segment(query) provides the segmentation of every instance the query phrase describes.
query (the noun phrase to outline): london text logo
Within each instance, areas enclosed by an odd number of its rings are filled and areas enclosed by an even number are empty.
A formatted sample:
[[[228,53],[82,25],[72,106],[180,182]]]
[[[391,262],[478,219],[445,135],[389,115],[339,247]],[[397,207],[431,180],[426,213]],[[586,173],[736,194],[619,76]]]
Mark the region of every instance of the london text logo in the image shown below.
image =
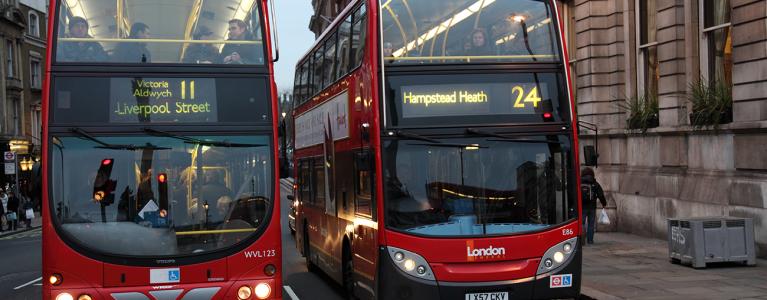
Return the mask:
[[[505,247],[494,247],[491,245],[485,248],[474,248],[473,241],[467,241],[467,248],[466,246],[467,254],[467,259],[470,261],[474,261],[474,260],[491,258],[504,257],[506,253]]]

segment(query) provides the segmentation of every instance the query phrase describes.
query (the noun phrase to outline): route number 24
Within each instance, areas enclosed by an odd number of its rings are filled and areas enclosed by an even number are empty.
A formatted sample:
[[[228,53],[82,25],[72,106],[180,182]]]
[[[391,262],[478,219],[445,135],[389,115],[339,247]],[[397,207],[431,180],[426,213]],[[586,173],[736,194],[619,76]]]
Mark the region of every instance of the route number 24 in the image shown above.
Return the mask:
[[[514,108],[525,108],[527,103],[532,103],[533,107],[538,107],[541,100],[542,100],[538,92],[538,88],[536,87],[532,88],[529,93],[526,93],[523,87],[519,86],[514,86],[512,89],[512,94],[517,94],[516,99],[514,104]]]

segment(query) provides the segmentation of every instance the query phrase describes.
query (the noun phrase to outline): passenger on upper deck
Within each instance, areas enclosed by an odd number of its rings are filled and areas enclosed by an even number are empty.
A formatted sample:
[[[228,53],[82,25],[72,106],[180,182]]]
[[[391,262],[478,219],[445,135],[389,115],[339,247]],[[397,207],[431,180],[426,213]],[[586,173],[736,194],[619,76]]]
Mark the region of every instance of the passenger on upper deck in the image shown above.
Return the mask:
[[[147,44],[143,42],[129,41],[131,42],[122,42],[117,46],[113,55],[113,61],[125,63],[134,63],[138,62],[145,63],[149,63],[152,61],[151,54],[147,48]],[[128,39],[146,39],[150,37],[149,26],[140,22],[135,22],[131,28]]]
[[[254,64],[263,62],[263,53],[258,50],[259,45],[229,43],[224,46],[221,53],[221,61],[225,64]],[[228,40],[233,41],[254,41],[255,39],[253,35],[248,28],[248,24],[243,21],[238,19],[233,19],[229,21],[229,35]]]
[[[496,55],[496,52],[494,48],[488,40],[487,33],[484,28],[477,28],[472,31],[471,38],[471,46],[467,52],[467,55],[474,56],[487,56]]]
[[[66,41],[68,42],[59,42],[59,45],[57,53],[57,60],[65,62],[101,62],[106,61],[108,57],[106,52],[98,42],[88,42],[82,41],[72,42]],[[87,38],[92,39],[88,32],[89,32],[89,24],[83,17],[72,17],[69,22],[68,26],[69,32],[68,37],[73,38]]]
[[[211,64],[217,61],[219,56],[219,53],[217,48],[211,44],[207,43],[196,43],[188,46],[185,52],[182,62],[192,64],[196,63],[201,64]],[[193,36],[194,40],[213,40],[213,33],[208,27],[201,25]]]

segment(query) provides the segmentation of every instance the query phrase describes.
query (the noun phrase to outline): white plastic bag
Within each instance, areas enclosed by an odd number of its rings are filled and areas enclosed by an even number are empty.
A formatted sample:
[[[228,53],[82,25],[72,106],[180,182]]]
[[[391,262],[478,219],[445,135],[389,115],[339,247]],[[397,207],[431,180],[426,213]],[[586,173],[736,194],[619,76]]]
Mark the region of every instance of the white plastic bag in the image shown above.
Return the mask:
[[[25,210],[25,214],[26,218],[30,220],[34,219],[35,215],[33,209],[31,208]]]
[[[598,219],[598,223],[601,224],[608,225],[610,224],[610,220],[604,208],[602,208]]]

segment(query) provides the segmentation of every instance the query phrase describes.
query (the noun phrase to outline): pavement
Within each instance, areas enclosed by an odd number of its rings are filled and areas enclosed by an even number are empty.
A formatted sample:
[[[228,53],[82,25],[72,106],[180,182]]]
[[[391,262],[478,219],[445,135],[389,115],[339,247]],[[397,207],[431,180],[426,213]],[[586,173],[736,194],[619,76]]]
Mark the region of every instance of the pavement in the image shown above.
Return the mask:
[[[31,224],[31,228],[26,228],[24,221],[20,221],[16,230],[12,231],[7,230],[7,223],[3,221],[2,227],[5,231],[0,232],[0,238],[4,238],[12,236],[20,233],[25,232],[36,229],[41,227],[42,223],[42,218],[39,212],[36,212],[35,215],[36,217],[32,220]]]
[[[751,267],[733,263],[709,265],[704,269],[694,269],[687,265],[670,264],[667,241],[621,233],[606,233],[598,232],[595,237],[596,243],[584,247],[582,294],[595,299],[605,300],[622,299],[767,299],[767,260],[757,258],[757,265]]]

